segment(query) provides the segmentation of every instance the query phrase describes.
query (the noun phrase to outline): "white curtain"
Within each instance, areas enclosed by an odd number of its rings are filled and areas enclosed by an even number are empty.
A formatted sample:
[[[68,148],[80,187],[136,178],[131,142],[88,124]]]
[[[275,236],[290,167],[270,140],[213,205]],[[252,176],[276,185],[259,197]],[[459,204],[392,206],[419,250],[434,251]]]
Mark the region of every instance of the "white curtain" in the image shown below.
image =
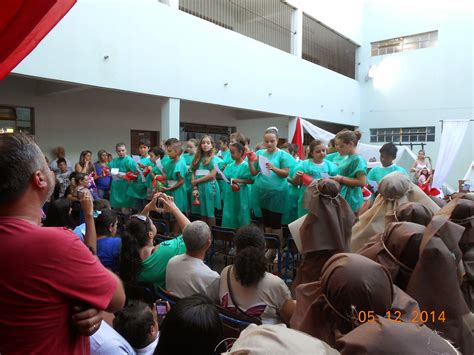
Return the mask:
[[[434,187],[441,188],[446,179],[453,164],[457,156],[457,154],[461,145],[465,134],[468,128],[469,120],[464,120],[443,121],[443,131],[441,137],[440,148],[436,164],[433,185]]]
[[[303,129],[307,131],[314,139],[318,139],[327,144],[335,135],[318,127],[311,123],[303,119],[299,119]],[[416,155],[409,149],[404,146],[398,146],[397,157],[394,162],[403,167],[408,171],[409,171],[412,164],[416,157]],[[360,143],[358,145],[358,153],[368,161],[374,157],[378,163],[379,161],[380,152],[379,154],[380,145],[375,145]],[[292,138],[295,130],[297,117],[290,121],[289,130]]]

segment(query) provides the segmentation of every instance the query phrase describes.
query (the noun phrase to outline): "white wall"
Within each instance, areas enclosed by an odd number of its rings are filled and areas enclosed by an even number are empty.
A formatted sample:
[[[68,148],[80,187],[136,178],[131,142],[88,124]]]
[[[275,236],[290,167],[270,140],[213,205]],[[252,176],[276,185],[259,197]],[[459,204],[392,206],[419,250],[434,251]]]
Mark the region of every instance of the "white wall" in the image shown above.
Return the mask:
[[[317,117],[323,120],[357,125],[360,113],[359,85],[356,81],[249,38],[176,10],[154,0],[79,0],[73,8],[40,44],[14,71],[19,74],[115,89],[260,111],[290,116]]]
[[[364,9],[364,40],[360,49],[361,107],[361,128],[364,134],[363,141],[369,142],[369,128],[436,126],[436,141],[427,145],[427,152],[436,162],[441,136],[441,127],[440,120],[459,119],[473,119],[473,113],[473,20],[472,4],[467,1],[456,1],[452,2],[419,0],[420,1],[397,0],[383,1],[367,0]],[[382,56],[370,57],[370,42],[425,32],[438,30],[438,47],[422,49]],[[462,178],[474,155],[472,122],[464,140],[462,150],[457,158],[448,181],[453,187],[457,187],[457,179]],[[375,79],[367,81],[363,80],[371,65],[378,65]]]
[[[82,91],[66,93],[48,96],[38,96],[36,91],[38,80],[10,76],[0,82],[0,105],[8,105],[33,107],[35,111],[35,139],[48,157],[52,157],[52,149],[60,144],[66,147],[68,157],[75,163],[78,159],[80,152],[86,149],[93,151],[94,156],[99,149],[105,149],[113,154],[116,142],[124,142],[130,146],[130,130],[151,130],[160,131],[162,97],[135,94],[93,88]],[[261,141],[265,129],[270,126],[278,126],[281,138],[288,138],[288,118],[282,117],[242,120],[237,120],[235,109],[206,104],[181,101],[181,122],[197,123],[235,127],[245,135],[249,136],[252,146]]]

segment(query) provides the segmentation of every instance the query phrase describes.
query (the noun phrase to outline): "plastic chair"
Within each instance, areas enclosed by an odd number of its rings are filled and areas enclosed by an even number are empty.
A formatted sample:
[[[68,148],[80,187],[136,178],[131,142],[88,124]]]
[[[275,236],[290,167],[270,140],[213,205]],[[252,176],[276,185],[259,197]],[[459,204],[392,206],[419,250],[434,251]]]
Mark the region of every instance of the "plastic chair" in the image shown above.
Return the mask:
[[[264,236],[267,250],[268,249],[275,249],[277,253],[277,267],[278,275],[281,276],[282,262],[282,258],[280,245],[279,236],[276,234],[269,233],[265,233]],[[273,260],[271,260],[268,264],[268,265],[270,272],[273,272]]]
[[[293,238],[290,237],[288,240],[288,244],[286,252],[285,269],[285,274],[284,278],[285,282],[288,282],[288,272],[290,268],[290,262],[291,264],[291,268],[294,275],[296,269],[299,265],[300,264],[302,259],[302,255],[299,252],[295,242]]]
[[[124,282],[124,288],[126,296],[127,304],[129,300],[141,300],[148,304],[151,304],[156,301],[159,297],[157,293],[155,292],[153,284],[148,282]]]
[[[157,219],[152,219],[152,220],[154,224],[157,229],[157,234],[164,235],[166,236],[169,235],[170,231],[168,224],[166,221],[166,220],[161,219],[155,220]]]
[[[232,258],[235,256],[230,254],[230,251],[234,244],[235,237],[235,233],[233,229],[226,228],[214,226],[210,228],[211,230],[213,238],[211,247],[211,251],[209,259],[211,270],[213,267],[213,259],[216,254],[220,254],[224,256],[225,265],[228,265],[227,260],[228,258]]]
[[[246,320],[241,319],[241,316],[237,313],[231,310],[229,310],[221,306],[217,305],[217,308],[219,312],[219,315],[222,321],[224,333],[224,338],[238,338],[243,330],[248,327],[251,323]],[[226,345],[232,345],[233,341],[231,343]]]
[[[174,305],[180,298],[168,291],[160,287],[157,291],[158,298],[168,302],[171,304],[169,305]]]

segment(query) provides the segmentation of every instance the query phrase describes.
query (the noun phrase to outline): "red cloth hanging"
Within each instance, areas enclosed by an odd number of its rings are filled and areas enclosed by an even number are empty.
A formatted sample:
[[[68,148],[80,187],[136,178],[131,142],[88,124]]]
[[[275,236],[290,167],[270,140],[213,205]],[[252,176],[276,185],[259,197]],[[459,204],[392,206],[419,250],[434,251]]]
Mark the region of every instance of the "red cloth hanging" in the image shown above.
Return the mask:
[[[295,132],[291,142],[292,144],[296,144],[298,147],[298,156],[302,159],[304,158],[303,143],[303,136],[302,127],[300,122],[300,118],[298,116],[297,120]]]
[[[76,0],[1,0],[0,5],[0,81],[13,70],[39,43],[64,16],[72,7],[76,2]]]

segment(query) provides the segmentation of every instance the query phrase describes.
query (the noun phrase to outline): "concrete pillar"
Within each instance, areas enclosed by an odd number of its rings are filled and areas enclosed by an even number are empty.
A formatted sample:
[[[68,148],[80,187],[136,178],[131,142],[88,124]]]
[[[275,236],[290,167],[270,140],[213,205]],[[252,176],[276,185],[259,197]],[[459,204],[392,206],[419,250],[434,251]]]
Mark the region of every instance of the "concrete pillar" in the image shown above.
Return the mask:
[[[291,54],[292,54],[300,58],[302,57],[303,32],[303,12],[301,9],[295,8],[292,13],[291,20],[291,29],[292,33],[291,38]]]
[[[165,140],[169,138],[180,138],[180,99],[172,98],[167,98],[161,107],[161,133],[160,131],[161,140]]]

